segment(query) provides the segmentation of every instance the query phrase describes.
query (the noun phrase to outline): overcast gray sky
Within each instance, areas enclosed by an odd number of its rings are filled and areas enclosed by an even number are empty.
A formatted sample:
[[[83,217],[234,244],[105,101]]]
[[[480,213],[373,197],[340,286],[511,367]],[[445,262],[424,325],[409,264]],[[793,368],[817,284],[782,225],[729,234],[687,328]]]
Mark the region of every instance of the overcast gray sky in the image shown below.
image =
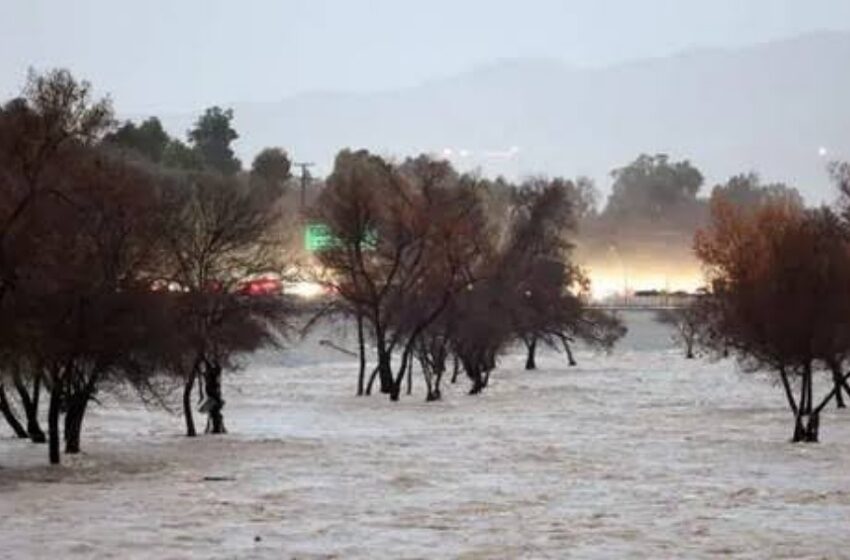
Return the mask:
[[[187,111],[218,103],[277,100],[299,92],[315,90],[376,90],[411,85],[500,59],[515,57],[548,57],[583,66],[605,65],[631,59],[664,55],[702,46],[730,46],[760,42],[821,29],[850,29],[850,0],[451,0],[406,1],[400,0],[137,0],[0,0],[0,95],[5,99],[18,91],[28,66],[39,68],[64,66],[94,82],[99,92],[111,92],[121,113]]]

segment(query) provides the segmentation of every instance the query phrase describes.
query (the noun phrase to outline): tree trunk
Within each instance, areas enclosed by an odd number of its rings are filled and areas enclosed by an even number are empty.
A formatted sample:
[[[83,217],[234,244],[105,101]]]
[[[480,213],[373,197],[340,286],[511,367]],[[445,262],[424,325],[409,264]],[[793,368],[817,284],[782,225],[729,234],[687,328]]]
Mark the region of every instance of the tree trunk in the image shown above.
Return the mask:
[[[389,395],[391,401],[395,402],[399,400],[405,375],[407,371],[407,355],[403,353],[401,361],[400,370],[398,376],[392,380]]]
[[[413,361],[413,356],[412,352],[408,355],[407,362],[407,388],[406,393],[409,397],[412,393],[412,383]]]
[[[811,367],[807,366],[803,373],[801,381],[801,393],[798,414],[796,414],[794,435],[792,441],[796,442],[814,443],[818,442],[819,436],[819,410],[813,412],[812,404],[813,400],[813,384]]]
[[[51,388],[48,412],[48,429],[49,451],[49,460],[50,464],[60,464],[60,422],[61,394],[61,385],[56,381]]]
[[[28,439],[29,435],[15,415],[7,397],[4,386],[0,383],[0,411],[9,425],[12,429],[17,437],[21,439]]]
[[[80,437],[84,417],[91,394],[90,391],[85,391],[75,395],[69,399],[65,416],[65,427],[64,434],[66,454],[75,454],[80,452]]]
[[[792,440],[794,443],[805,441],[805,435],[806,429],[805,425],[808,411],[807,406],[807,393],[808,387],[805,374],[801,375],[800,390],[800,395],[797,413],[795,416],[795,426]]]
[[[391,394],[394,388],[395,382],[392,370],[392,355],[391,350],[387,348],[387,343],[384,331],[379,322],[375,319],[374,324],[375,326],[374,331],[376,342],[378,362],[378,372],[380,384],[380,390],[382,394]]]
[[[419,358],[420,364],[420,368],[422,372],[426,387],[426,402],[432,402],[433,386],[433,377],[431,367],[424,355],[424,350]]]
[[[363,317],[362,315],[358,310],[357,317],[358,348],[359,354],[359,371],[357,392],[357,396],[363,396],[365,389],[365,376],[366,364],[365,345],[364,332]]]
[[[476,395],[481,393],[485,387],[481,373],[475,370],[470,377],[472,380],[472,385],[469,392],[470,395]]]
[[[25,412],[27,420],[27,431],[32,442],[35,443],[46,443],[46,437],[40,426],[38,415],[38,411],[41,389],[41,374],[36,374],[33,381],[32,397],[30,396],[29,391],[19,374],[15,373],[14,382]]]
[[[367,396],[371,396],[374,383],[378,376],[379,370],[378,366],[376,366],[371,373],[369,381],[367,385],[365,395]]]
[[[28,429],[31,439],[35,443],[46,443],[46,437],[40,426],[38,416],[38,412],[41,390],[42,374],[38,374],[35,378],[33,384],[33,393],[31,401],[31,405],[27,410],[27,415]]]
[[[566,337],[562,337],[562,343],[568,358],[568,363],[570,367],[575,367],[577,364],[575,360],[569,344]]]
[[[193,416],[191,400],[191,394],[194,387],[195,379],[197,374],[195,369],[193,370],[184,384],[183,397],[183,408],[186,427],[186,433],[187,437],[196,437],[197,434]]]
[[[789,407],[794,415],[797,416],[798,412],[798,406],[794,398],[793,390],[789,381],[786,370],[784,368],[780,368],[779,372],[783,387]]]
[[[525,342],[527,349],[527,357],[525,367],[526,371],[537,370],[536,361],[536,357],[537,339],[538,338],[534,337],[529,340],[526,340]]]
[[[792,441],[795,443],[817,443],[819,440],[819,416],[818,412],[813,414],[804,416],[796,423],[794,434]]]
[[[846,384],[841,368],[840,363],[832,362],[830,366],[832,373],[835,392],[835,396],[837,404],[837,408],[841,409],[846,408],[846,405],[843,394],[845,390],[847,390]],[[848,395],[850,395],[850,390],[848,390]]]
[[[206,398],[210,401],[208,411],[208,421],[206,432],[213,434],[225,434],[226,432],[222,410],[225,404],[222,398],[221,377],[222,369],[219,364],[214,363],[206,365],[204,373],[206,394]]]
[[[444,371],[444,368],[438,368],[435,372],[433,377],[434,381],[433,389],[430,396],[430,401],[438,401],[442,398],[440,385]]]
[[[485,387],[480,368],[478,365],[467,359],[462,359],[463,366],[469,378],[472,382],[472,386],[469,392],[470,395],[478,395]]]
[[[392,394],[394,390],[395,382],[392,371],[392,358],[390,353],[385,350],[380,350],[379,348],[378,362],[378,376],[380,384],[380,392],[383,394]]]
[[[453,355],[453,372],[451,380],[451,383],[454,384],[456,383],[460,372],[460,362],[457,355]]]

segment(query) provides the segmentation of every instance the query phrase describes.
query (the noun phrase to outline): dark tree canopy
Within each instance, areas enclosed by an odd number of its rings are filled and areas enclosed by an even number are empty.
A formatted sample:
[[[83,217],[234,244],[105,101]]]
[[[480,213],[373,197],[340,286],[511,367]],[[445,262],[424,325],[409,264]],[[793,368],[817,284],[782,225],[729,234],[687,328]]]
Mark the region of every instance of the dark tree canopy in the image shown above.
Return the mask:
[[[263,149],[255,158],[252,164],[251,173],[252,177],[261,180],[268,185],[279,190],[284,189],[287,181],[291,176],[291,161],[287,153],[284,149],[277,147]]]
[[[614,181],[612,193],[609,198],[606,213],[615,218],[636,218],[659,219],[675,208],[695,201],[698,192],[703,183],[703,177],[700,171],[688,161],[672,162],[666,154],[651,156],[644,154],[627,166],[614,170],[612,174]]]
[[[151,117],[139,124],[128,121],[116,130],[104,137],[104,145],[115,147],[138,155],[154,163],[170,169],[186,171],[199,171],[204,169],[205,163],[201,153],[178,139],[170,137],[157,117]]]
[[[784,201],[799,207],[805,206],[802,197],[797,189],[781,183],[762,184],[758,174],[752,172],[731,177],[725,184],[715,186],[711,195],[712,199],[722,197],[731,204],[741,207],[755,208],[773,201]]]
[[[114,132],[104,138],[105,143],[135,152],[156,163],[161,163],[165,151],[171,140],[157,117],[151,117],[137,125],[130,121],[126,122]]]
[[[241,170],[241,162],[235,155],[230,144],[239,137],[232,125],[233,115],[232,109],[225,109],[215,106],[208,109],[196,122],[194,127],[189,131],[188,136],[191,144],[200,155],[205,165],[225,175],[233,175]]]
[[[83,143],[95,142],[114,126],[112,102],[108,96],[97,100],[92,99],[92,87],[89,82],[76,80],[67,69],[51,70],[40,74],[30,69],[23,93],[27,105],[42,120],[42,136],[57,136],[63,139],[72,138]]]
[[[162,156],[162,165],[167,168],[188,171],[200,171],[204,169],[204,162],[203,158],[199,152],[178,139],[171,139],[165,147]]]

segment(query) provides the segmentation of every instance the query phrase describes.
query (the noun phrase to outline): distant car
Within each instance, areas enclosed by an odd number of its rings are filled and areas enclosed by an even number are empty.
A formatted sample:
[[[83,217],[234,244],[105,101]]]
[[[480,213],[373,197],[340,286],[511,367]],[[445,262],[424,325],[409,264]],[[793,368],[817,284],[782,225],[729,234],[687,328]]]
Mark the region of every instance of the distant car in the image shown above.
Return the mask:
[[[283,293],[283,288],[282,283],[279,279],[271,278],[261,278],[243,282],[237,287],[237,292],[244,295],[256,296],[275,295],[279,295]]]

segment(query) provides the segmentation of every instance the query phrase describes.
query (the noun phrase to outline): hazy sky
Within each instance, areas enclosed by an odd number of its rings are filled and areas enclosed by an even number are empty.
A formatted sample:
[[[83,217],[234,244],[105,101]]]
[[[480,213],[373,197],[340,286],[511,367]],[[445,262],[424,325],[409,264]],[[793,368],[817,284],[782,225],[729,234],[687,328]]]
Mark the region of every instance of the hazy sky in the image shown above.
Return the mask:
[[[415,84],[503,58],[520,57],[552,57],[577,65],[604,65],[636,58],[664,55],[700,46],[727,46],[754,43],[820,29],[850,29],[850,0],[427,0],[252,0],[0,0],[0,97],[7,98],[18,91],[28,66],[39,68],[64,66],[94,82],[99,92],[111,92],[120,113],[190,111],[215,103],[277,100],[299,92],[314,90],[376,90]]]

